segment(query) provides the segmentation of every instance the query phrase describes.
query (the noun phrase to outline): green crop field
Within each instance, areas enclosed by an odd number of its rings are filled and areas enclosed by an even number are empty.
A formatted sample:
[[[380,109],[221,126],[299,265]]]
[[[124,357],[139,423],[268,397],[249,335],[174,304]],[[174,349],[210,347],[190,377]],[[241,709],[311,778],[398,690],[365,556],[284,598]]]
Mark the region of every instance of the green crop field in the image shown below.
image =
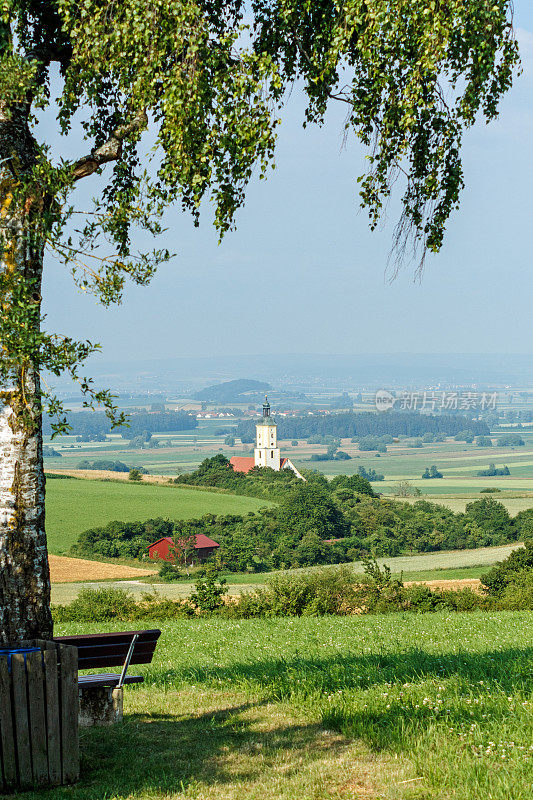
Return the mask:
[[[516,516],[519,512],[533,508],[533,496],[527,497],[508,497],[504,494],[478,494],[464,498],[446,496],[442,497],[438,496],[432,497],[424,496],[423,500],[429,500],[444,506],[455,512],[464,512],[467,504],[475,499],[479,499],[485,497],[491,497],[505,506],[512,517]],[[410,497],[408,498],[394,498],[400,499],[405,502],[413,503],[423,498],[417,497]]]
[[[90,527],[101,525],[113,520],[137,521],[155,517],[182,519],[199,517],[205,514],[240,514],[255,510],[270,504],[265,501],[227,494],[150,484],[135,484],[122,481],[70,480],[52,480],[47,480],[46,514],[49,551],[54,554],[66,553],[76,541],[79,534]]]
[[[81,731],[82,773],[79,785],[53,790],[56,800],[310,800],[372,798],[376,800],[530,800],[533,780],[533,761],[531,757],[533,614],[529,612],[501,613],[390,615],[367,617],[278,619],[238,621],[215,619],[154,623],[163,631],[153,664],[139,669],[146,678],[144,685],[125,688],[125,724]],[[113,625],[57,625],[57,633],[94,632]],[[47,799],[49,792],[26,793],[28,800]]]

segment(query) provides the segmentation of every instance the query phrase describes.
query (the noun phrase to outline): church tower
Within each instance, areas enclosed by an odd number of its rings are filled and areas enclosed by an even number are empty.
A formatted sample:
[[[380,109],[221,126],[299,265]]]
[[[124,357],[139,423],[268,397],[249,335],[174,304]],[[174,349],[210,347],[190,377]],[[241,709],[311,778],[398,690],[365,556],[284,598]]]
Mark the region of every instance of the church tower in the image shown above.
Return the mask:
[[[256,424],[256,446],[254,452],[254,458],[255,466],[260,467],[268,467],[273,469],[278,472],[281,467],[281,461],[280,450],[277,446],[277,425],[270,415],[270,405],[266,396],[263,406],[263,414],[262,419]]]

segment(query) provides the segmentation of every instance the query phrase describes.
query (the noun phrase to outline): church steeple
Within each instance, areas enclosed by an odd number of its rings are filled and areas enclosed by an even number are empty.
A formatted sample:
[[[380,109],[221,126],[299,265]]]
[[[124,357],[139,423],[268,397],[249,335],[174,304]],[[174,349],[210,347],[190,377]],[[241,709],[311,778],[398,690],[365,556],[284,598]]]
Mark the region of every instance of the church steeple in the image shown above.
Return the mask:
[[[277,426],[275,421],[270,415],[270,406],[268,398],[265,394],[265,401],[263,405],[262,417],[257,421],[256,428],[256,446],[254,452],[255,466],[264,467],[269,467],[279,472],[281,465],[281,461],[280,450],[277,445]]]

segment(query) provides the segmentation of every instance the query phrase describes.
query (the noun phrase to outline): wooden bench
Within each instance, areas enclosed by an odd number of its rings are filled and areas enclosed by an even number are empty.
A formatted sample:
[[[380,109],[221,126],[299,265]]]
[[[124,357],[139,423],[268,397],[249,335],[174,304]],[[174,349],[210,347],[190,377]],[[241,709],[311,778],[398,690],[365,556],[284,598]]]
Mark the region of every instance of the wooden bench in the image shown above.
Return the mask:
[[[78,670],[101,669],[121,667],[120,673],[106,672],[92,674],[78,675],[78,689],[80,705],[79,721],[81,726],[98,725],[109,725],[121,720],[123,715],[123,686],[127,684],[141,683],[145,679],[140,675],[127,675],[130,664],[146,664],[151,663],[161,630],[132,631],[55,637],[54,641],[77,647],[78,653]]]

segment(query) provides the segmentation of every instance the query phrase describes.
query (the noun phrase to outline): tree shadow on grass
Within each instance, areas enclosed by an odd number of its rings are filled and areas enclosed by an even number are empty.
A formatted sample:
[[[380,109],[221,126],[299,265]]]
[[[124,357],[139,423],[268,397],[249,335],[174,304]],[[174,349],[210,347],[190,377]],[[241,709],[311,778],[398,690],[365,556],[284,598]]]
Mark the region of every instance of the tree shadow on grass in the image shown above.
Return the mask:
[[[318,698],[322,725],[340,731],[345,735],[362,740],[374,750],[391,749],[397,751],[403,749],[413,734],[420,735],[441,716],[445,715],[448,724],[455,727],[471,722],[484,712],[494,718],[508,719],[510,712],[500,704],[503,696],[518,691],[527,696],[533,691],[533,648],[512,648],[481,653],[468,652],[433,654],[417,648],[396,654],[338,655],[322,658],[296,657],[222,667],[195,669],[189,675],[195,683],[241,686],[257,687],[257,694],[270,701],[299,701],[309,698],[312,703]],[[382,711],[379,704],[351,701],[345,697],[347,693],[391,684],[397,687],[414,687],[415,697],[400,700],[392,696]],[[423,705],[417,696],[416,684],[428,681],[445,681],[455,679],[445,704],[435,712],[431,704]],[[333,695],[333,703],[326,707],[319,697]],[[463,704],[462,696],[472,699],[473,705]]]
[[[193,791],[198,786],[228,786],[250,783],[281,770],[284,778],[289,780],[301,771],[303,762],[312,762],[326,757],[332,758],[349,748],[351,743],[342,736],[326,731],[320,724],[296,724],[286,715],[279,715],[274,711],[262,713],[263,702],[249,702],[195,715],[163,713],[126,715],[124,723],[108,728],[95,728],[81,731],[82,774],[80,783],[72,787],[64,787],[19,795],[26,800],[69,798],[73,800],[102,800],[127,798],[138,795],[163,798]]]
[[[348,748],[346,739],[325,734],[325,727],[334,728],[351,737],[360,738],[374,750],[401,750],[436,721],[431,708],[409,705],[392,698],[389,709],[378,704],[373,708],[343,698],[342,693],[393,684],[400,685],[458,677],[459,687],[473,697],[485,695],[484,702],[492,703],[490,693],[530,692],[533,688],[533,648],[513,648],[479,653],[466,652],[436,655],[417,648],[394,654],[334,655],[322,658],[293,657],[199,669],[165,671],[165,686],[189,681],[200,689],[213,687],[213,698],[220,697],[220,687],[235,694],[243,690],[259,699],[196,714],[162,713],[127,715],[123,725],[84,731],[82,735],[82,781],[75,787],[26,794],[23,798],[70,798],[74,800],[96,800],[119,799],[142,794],[155,797],[191,791],[198,785],[229,787],[260,779],[262,773],[273,775],[282,761],[285,777],[301,768],[301,760],[316,761],[333,748]],[[321,722],[295,723],[288,710],[285,714],[262,710],[269,702],[292,699],[295,704],[306,698],[318,702],[312,715]],[[447,709],[449,724],[458,725],[472,721],[471,709],[458,703]],[[341,696],[327,710],[320,698],[340,690]],[[494,714],[510,715],[494,702]],[[161,703],[161,693],[155,684],[153,691]],[[150,695],[149,682],[141,690]]]

